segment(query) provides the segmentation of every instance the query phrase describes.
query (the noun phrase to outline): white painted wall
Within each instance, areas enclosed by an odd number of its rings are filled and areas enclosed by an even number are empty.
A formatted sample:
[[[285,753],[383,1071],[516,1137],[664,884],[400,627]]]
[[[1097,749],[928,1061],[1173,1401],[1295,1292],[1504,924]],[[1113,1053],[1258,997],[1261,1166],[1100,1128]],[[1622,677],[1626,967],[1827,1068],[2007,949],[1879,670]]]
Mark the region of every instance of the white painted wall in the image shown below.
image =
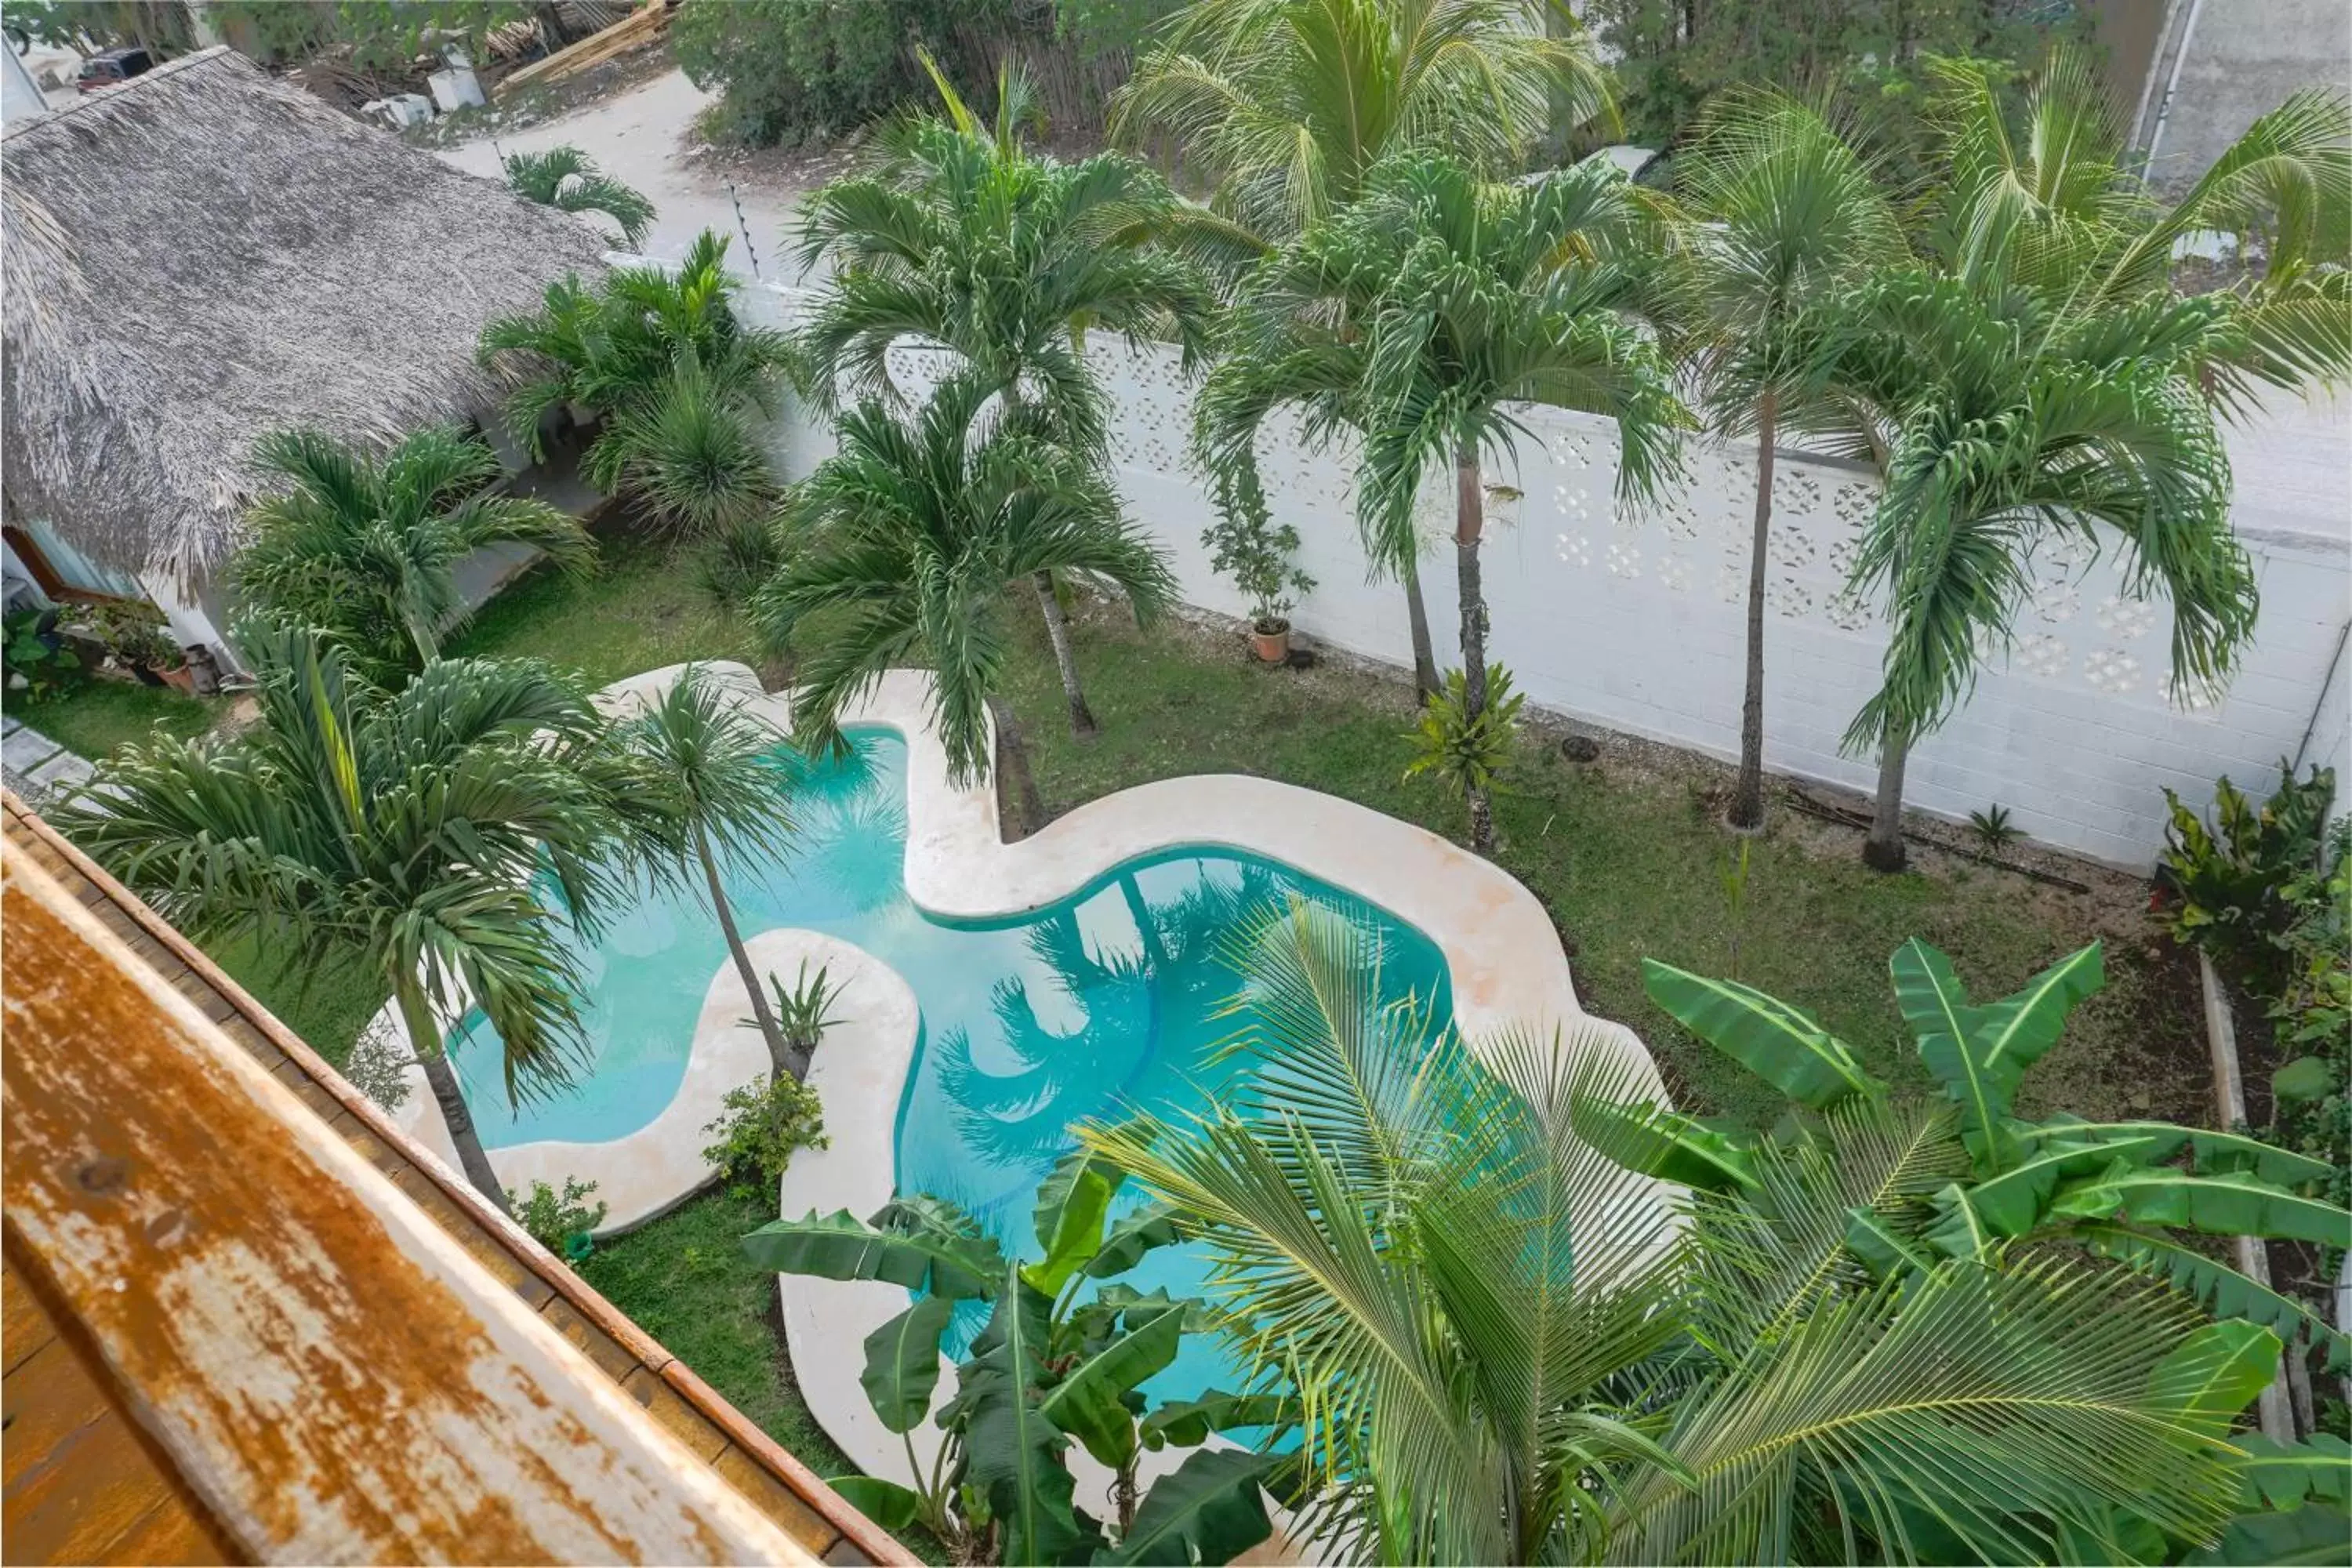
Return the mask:
[[[1906,783],[1910,805],[1953,819],[1999,802],[2034,839],[2114,864],[2143,869],[2162,846],[2163,785],[2204,805],[2219,774],[2265,789],[2318,719],[2308,761],[2346,750],[2344,681],[2326,690],[2352,601],[2352,558],[2341,521],[2352,500],[2339,476],[2331,513],[2294,532],[2275,515],[2240,528],[2259,574],[2263,603],[2258,636],[2225,692],[2171,690],[2167,610],[2132,595],[2113,558],[2070,546],[2047,552],[2011,650],[1990,654],[1972,701],[1915,752]],[[1756,478],[1751,455],[1706,447],[1690,452],[1686,481],[1642,516],[1613,503],[1617,441],[1612,421],[1531,408],[1516,484],[1525,499],[1501,517],[1484,552],[1493,650],[1533,702],[1578,720],[1735,758],[1742,684],[1746,562]],[[1866,789],[1873,764],[1840,755],[1840,734],[1875,686],[1885,637],[1875,612],[1840,596],[1845,568],[1877,492],[1868,473],[1829,462],[1783,459],[1777,474],[1768,627],[1767,763],[1777,772]],[[1106,342],[1092,351],[1118,406],[1111,425],[1118,482],[1135,515],[1169,552],[1187,602],[1237,616],[1247,605],[1209,566],[1199,537],[1213,509],[1185,458],[1190,397],[1174,353]],[[1368,584],[1356,538],[1348,455],[1306,450],[1286,421],[1271,422],[1259,451],[1270,503],[1303,537],[1299,563],[1318,583],[1292,618],[1313,639],[1401,665],[1411,662],[1402,596],[1395,584]],[[1443,662],[1456,641],[1448,475],[1424,497],[1423,584]],[[797,411],[775,432],[785,472],[802,475],[831,448],[830,432]],[[905,348],[892,353],[893,377],[918,396],[935,380],[942,355]],[[747,285],[747,313],[789,326],[803,297]]]

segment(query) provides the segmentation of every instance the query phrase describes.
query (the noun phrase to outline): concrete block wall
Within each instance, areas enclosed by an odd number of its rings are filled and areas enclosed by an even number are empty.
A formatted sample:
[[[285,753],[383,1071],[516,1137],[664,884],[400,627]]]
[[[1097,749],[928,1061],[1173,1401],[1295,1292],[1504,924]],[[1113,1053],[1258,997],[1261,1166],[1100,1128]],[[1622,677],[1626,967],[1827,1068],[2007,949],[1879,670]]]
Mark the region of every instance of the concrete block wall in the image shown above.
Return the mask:
[[[2035,840],[2118,866],[2144,869],[2161,847],[2167,784],[2201,806],[2220,774],[2266,790],[2282,756],[2325,763],[2347,745],[2346,680],[2336,669],[2352,608],[2352,553],[2341,540],[2268,529],[2242,532],[2260,575],[2263,606],[2257,637],[2225,691],[2177,690],[2170,676],[2168,609],[2134,595],[2114,551],[2067,543],[2044,552],[2011,648],[1989,650],[1974,695],[1952,721],[1914,751],[1906,792],[1913,807],[1957,819],[1998,803]],[[1516,463],[1496,473],[1485,563],[1492,649],[1534,703],[1573,719],[1735,758],[1742,684],[1748,532],[1756,481],[1752,452],[1698,446],[1687,455],[1685,477],[1644,510],[1615,503],[1616,430],[1604,419],[1530,408]],[[1877,495],[1873,476],[1850,465],[1784,458],[1777,466],[1767,643],[1767,763],[1776,772],[1866,790],[1875,779],[1873,762],[1843,754],[1842,733],[1876,685],[1885,633],[1875,609],[1842,595],[1846,566]],[[1133,514],[1166,550],[1189,604],[1238,616],[1248,605],[1210,566],[1200,535],[1213,515],[1207,489],[1186,458],[1191,390],[1171,352],[1105,342],[1090,349],[1114,398],[1115,476]],[[1355,528],[1350,453],[1310,448],[1280,416],[1265,433],[1259,455],[1271,506],[1303,536],[1297,561],[1318,582],[1292,616],[1317,641],[1403,666],[1411,662],[1403,596],[1395,582],[1369,582]],[[1458,661],[1450,474],[1433,476],[1422,497],[1423,583],[1441,663]],[[790,474],[803,473],[831,448],[829,429],[797,411],[775,431],[777,455]],[[914,398],[937,380],[944,356],[904,348],[891,355],[893,379]],[[789,325],[804,304],[802,295],[754,289],[751,310],[772,325]]]

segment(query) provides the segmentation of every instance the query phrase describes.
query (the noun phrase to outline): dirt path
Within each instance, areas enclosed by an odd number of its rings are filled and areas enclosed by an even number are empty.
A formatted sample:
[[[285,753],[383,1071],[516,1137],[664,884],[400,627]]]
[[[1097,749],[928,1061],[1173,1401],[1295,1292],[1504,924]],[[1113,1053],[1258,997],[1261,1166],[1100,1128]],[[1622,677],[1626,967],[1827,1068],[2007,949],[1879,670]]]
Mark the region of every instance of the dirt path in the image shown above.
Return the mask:
[[[730,258],[740,268],[745,240],[736,216],[738,198],[761,276],[771,281],[788,280],[799,272],[785,254],[787,229],[801,197],[830,174],[838,159],[809,159],[784,175],[713,163],[712,155],[688,146],[694,118],[713,100],[675,68],[649,80],[564,116],[440,150],[436,155],[473,174],[499,178],[501,153],[538,152],[570,143],[588,153],[607,174],[644,193],[658,208],[645,250],[660,258],[679,257],[702,229],[709,226],[730,237]]]

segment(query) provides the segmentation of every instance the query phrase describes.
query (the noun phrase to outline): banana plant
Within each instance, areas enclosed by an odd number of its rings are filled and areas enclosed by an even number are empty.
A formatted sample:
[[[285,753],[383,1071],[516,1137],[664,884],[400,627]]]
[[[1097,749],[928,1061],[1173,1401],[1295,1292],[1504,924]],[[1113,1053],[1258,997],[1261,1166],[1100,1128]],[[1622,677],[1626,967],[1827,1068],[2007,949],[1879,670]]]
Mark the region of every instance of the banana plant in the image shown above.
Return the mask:
[[[1280,1461],[1231,1447],[1200,1447],[1213,1431],[1282,1426],[1296,1415],[1281,1396],[1215,1394],[1152,1410],[1139,1386],[1175,1361],[1183,1334],[1213,1329],[1215,1315],[1199,1300],[1139,1290],[1117,1279],[1150,1250],[1180,1239],[1167,1210],[1152,1205],[1115,1219],[1110,1211],[1125,1173],[1087,1151],[1073,1151],[1041,1184],[1033,1215],[1040,1258],[1022,1263],[957,1205],[928,1195],[896,1199],[864,1225],[846,1213],[774,1221],[743,1237],[745,1252],[761,1267],[836,1280],[886,1280],[915,1293],[908,1308],[866,1338],[863,1385],[883,1426],[903,1437],[912,1486],[879,1477],[846,1476],[830,1483],[887,1529],[921,1522],[963,1560],[1031,1563],[1223,1563],[1271,1534],[1263,1492]],[[946,1437],[926,1468],[911,1436],[931,1412],[942,1371],[942,1340],[962,1301],[990,1302],[988,1320],[954,1371],[953,1391],[935,1416]],[[1074,1441],[1114,1474],[1112,1521],[1097,1521],[1077,1506],[1067,1455]],[[1173,1446],[1198,1449],[1139,1497],[1139,1469],[1145,1453]]]
[[[1951,1175],[1918,1195],[1849,1211],[1845,1247],[1862,1265],[1880,1276],[1921,1272],[1945,1258],[1982,1257],[2012,1243],[2065,1241],[2176,1285],[2220,1318],[2260,1323],[2289,1341],[2305,1330],[2334,1367],[2352,1365],[2352,1340],[2300,1303],[2208,1256],[2179,1234],[2292,1239],[2341,1248],[2352,1245],[2352,1214],[2310,1194],[2328,1164],[2244,1136],[2148,1121],[2095,1122],[2064,1114],[2032,1122],[2014,1114],[2014,1097],[2026,1073],[2059,1039],[2068,1013],[2104,984],[2101,946],[2095,942],[2049,966],[2015,994],[1988,1004],[1971,1003],[1945,953],[1915,938],[1895,952],[1890,966],[1898,1007],[1943,1102],[1940,1116],[1905,1123],[1922,1129],[1911,1169]],[[1777,1136],[1811,1137],[1806,1121],[1838,1108],[1867,1112],[1889,1109],[1895,1091],[1808,1013],[1750,987],[1644,960],[1644,984],[1651,1000],[1696,1035],[1780,1090],[1800,1108],[1795,1131]],[[1759,1192],[1759,1135],[1655,1108],[1594,1104],[1578,1107],[1579,1128],[1613,1159],[1651,1174],[1708,1192]]]

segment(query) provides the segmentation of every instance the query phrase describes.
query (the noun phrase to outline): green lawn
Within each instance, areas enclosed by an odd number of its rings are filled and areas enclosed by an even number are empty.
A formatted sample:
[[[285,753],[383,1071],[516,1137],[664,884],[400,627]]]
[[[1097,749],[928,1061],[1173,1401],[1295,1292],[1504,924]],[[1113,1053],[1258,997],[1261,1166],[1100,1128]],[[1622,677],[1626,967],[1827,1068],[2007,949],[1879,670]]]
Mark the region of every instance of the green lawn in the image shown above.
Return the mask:
[[[453,655],[539,658],[580,673],[596,687],[652,668],[701,658],[758,661],[754,642],[740,626],[709,605],[697,585],[694,556],[617,533],[602,538],[603,568],[594,577],[571,580],[546,569],[532,572],[482,609],[448,648]]]
[[[223,710],[221,702],[121,680],[89,678],[39,703],[11,698],[7,711],[71,751],[89,759],[102,758],[124,742],[145,741],[157,731],[177,738],[192,738],[210,729]]]

